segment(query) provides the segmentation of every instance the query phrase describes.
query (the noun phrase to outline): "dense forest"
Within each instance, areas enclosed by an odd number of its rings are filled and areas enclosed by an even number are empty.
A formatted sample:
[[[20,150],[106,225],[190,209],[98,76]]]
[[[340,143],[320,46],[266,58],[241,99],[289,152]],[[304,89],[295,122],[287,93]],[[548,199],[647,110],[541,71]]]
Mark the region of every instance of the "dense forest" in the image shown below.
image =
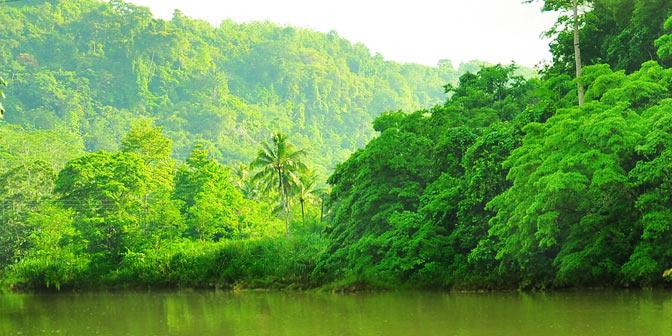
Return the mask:
[[[12,84],[7,88],[7,103],[12,107],[6,118],[7,122],[37,129],[61,129],[82,135],[86,151],[116,151],[133,118],[146,117],[153,119],[174,142],[174,157],[185,159],[195,144],[205,145],[219,162],[229,163],[235,161],[250,162],[258,145],[274,132],[291,133],[294,143],[311,151],[311,159],[324,177],[354,150],[361,147],[373,137],[372,120],[382,112],[392,110],[412,110],[439,103],[444,99],[442,85],[456,82],[460,74],[478,69],[480,62],[464,63],[456,70],[449,61],[443,61],[436,67],[388,62],[379,55],[374,55],[362,44],[352,44],[335,33],[324,34],[297,28],[280,26],[266,22],[243,24],[226,21],[216,28],[205,22],[188,18],[176,10],[171,21],[154,19],[148,9],[119,1],[34,1],[3,4],[0,13],[0,74]]]
[[[118,1],[49,1],[0,4],[0,75],[5,119],[0,124],[0,276],[5,287],[20,289],[122,287],[407,288],[553,288],[609,286],[639,287],[670,284],[672,261],[672,67],[672,0],[545,0],[543,9],[561,13],[558,23],[548,31],[553,60],[536,76],[513,65],[466,64],[455,70],[447,61],[433,67],[392,63],[335,35],[264,23],[239,24],[226,21],[216,28],[176,12],[170,22],[153,18],[148,10]]]

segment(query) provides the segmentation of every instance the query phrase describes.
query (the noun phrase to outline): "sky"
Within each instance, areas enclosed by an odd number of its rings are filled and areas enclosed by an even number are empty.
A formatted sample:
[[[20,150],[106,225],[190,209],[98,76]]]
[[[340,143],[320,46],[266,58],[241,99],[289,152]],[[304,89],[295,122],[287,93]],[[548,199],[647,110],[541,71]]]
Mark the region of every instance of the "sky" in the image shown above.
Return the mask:
[[[450,59],[456,67],[461,62],[477,59],[494,63],[508,63],[512,62],[531,67],[541,62],[550,60],[548,41],[541,38],[541,34],[555,22],[555,16],[551,13],[541,13],[539,4],[523,4],[521,0],[294,0],[127,0],[132,3],[149,7],[155,15],[169,20],[176,8],[188,16],[206,20],[215,25],[226,19],[241,22],[269,20],[276,23],[312,29],[322,32],[336,31],[341,36],[351,41],[364,43],[373,53],[381,53],[387,60],[435,65],[442,59]]]

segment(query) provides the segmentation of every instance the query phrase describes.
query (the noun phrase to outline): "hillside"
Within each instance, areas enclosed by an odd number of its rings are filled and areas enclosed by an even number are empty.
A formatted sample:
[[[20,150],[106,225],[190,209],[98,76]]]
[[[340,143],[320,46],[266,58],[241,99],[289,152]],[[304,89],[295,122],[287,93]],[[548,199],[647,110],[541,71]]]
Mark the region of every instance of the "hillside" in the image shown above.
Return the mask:
[[[492,289],[528,289],[669,286],[672,279],[672,49],[672,0],[660,0],[657,8],[648,0],[596,0],[579,16],[578,3],[547,1],[543,10],[573,14],[574,26],[561,14],[550,47],[555,61],[532,79],[514,65],[467,64],[456,70],[445,61],[437,68],[392,63],[336,36],[265,23],[243,24],[224,22],[218,29],[176,13],[171,22],[153,19],[148,11],[116,1],[107,3],[85,0],[28,2],[29,6],[2,7],[2,78],[9,79],[7,99],[1,99],[10,123],[0,123],[0,287],[17,289],[152,288],[327,288],[354,290],[373,288]],[[566,45],[569,36],[588,36],[575,46],[586,51],[583,66],[577,56],[572,67]],[[613,41],[625,38],[649,47],[613,49]],[[669,18],[653,23],[642,19],[663,10]],[[329,171],[328,186],[320,182]]]
[[[443,84],[455,83],[461,72],[478,69],[479,62],[461,65],[457,70],[447,60],[434,67],[386,61],[381,55],[373,55],[363,44],[353,44],[334,33],[325,34],[266,22],[247,23],[223,22],[218,27],[186,17],[179,12],[169,21],[154,18],[148,9],[117,1],[76,0],[28,1],[5,4],[0,7],[0,75],[9,81],[6,122],[39,129],[63,129],[81,135],[88,151],[118,149],[120,139],[135,117],[151,117],[175,143],[174,156],[184,159],[196,143],[204,144],[220,162],[240,161],[249,162],[256,152],[257,145],[276,131],[292,134],[292,140],[300,147],[311,149],[311,156],[323,174],[371,139],[374,133],[370,125],[377,115],[389,110],[415,110],[444,101]]]

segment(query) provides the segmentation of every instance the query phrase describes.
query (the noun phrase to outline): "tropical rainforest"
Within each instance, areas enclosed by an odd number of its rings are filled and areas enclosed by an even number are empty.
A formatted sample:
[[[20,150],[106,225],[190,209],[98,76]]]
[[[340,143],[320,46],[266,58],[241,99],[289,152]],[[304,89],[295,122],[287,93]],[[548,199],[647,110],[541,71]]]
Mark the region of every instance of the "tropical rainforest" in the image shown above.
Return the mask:
[[[672,127],[672,0],[545,0],[542,10],[558,12],[558,22],[547,31],[553,60],[534,71],[511,64],[494,65],[476,61],[454,67],[446,60],[433,67],[392,62],[337,35],[272,24],[223,22],[217,27],[176,12],[171,20],[155,19],[149,10],[117,0],[0,1],[0,228],[0,285],[17,290],[108,288],[330,288],[344,290],[383,288],[480,289],[667,286],[672,277]]]

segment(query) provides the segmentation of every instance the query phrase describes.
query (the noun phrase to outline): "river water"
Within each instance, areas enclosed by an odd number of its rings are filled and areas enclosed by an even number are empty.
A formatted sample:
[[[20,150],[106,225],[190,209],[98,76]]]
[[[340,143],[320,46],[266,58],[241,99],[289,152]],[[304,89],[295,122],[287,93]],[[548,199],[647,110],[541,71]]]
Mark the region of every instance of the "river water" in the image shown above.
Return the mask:
[[[0,335],[232,335],[480,335],[608,335],[612,336],[629,335],[672,335],[672,291],[594,291],[539,293],[469,293],[399,292],[352,294],[344,295],[304,292],[166,292],[154,293],[124,292],[118,293],[0,294]]]

